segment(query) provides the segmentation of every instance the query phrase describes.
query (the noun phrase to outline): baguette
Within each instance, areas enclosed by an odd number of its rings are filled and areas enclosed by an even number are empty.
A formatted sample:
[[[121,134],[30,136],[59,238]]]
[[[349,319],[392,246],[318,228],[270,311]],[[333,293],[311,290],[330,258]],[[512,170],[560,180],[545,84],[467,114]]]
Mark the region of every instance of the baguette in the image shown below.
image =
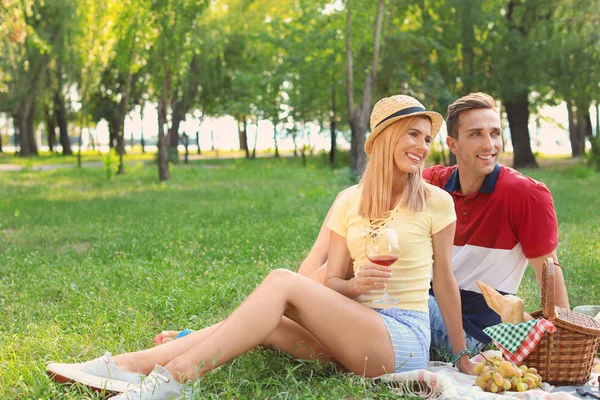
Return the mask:
[[[514,295],[502,295],[492,287],[480,281],[476,282],[488,306],[498,314],[499,314],[503,323],[517,324],[523,322],[534,319],[529,314],[524,311],[524,304],[522,299]]]

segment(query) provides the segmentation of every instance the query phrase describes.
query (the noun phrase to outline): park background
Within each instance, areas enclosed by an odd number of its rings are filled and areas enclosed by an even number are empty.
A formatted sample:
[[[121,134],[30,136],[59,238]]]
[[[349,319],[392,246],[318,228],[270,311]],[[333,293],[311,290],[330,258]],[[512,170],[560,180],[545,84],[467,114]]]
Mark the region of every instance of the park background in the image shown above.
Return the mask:
[[[43,374],[49,360],[78,361],[96,358],[105,350],[117,353],[151,346],[154,334],[164,329],[200,328],[226,317],[273,268],[296,269],[310,247],[333,199],[340,190],[356,182],[364,164],[362,149],[373,104],[382,96],[403,93],[417,97],[426,107],[443,113],[454,99],[475,90],[494,95],[503,120],[505,145],[502,161],[543,182],[552,190],[560,226],[559,260],[564,267],[571,305],[600,304],[600,158],[598,111],[600,96],[600,2],[596,0],[303,0],[157,1],[143,0],[2,0],[0,12],[0,289],[0,398],[103,398],[82,388],[56,385]],[[201,398],[387,398],[389,388],[309,362],[301,362],[258,349],[201,379]],[[532,271],[528,271],[519,292],[529,311],[539,309],[539,292]],[[427,162],[452,164],[441,133]]]

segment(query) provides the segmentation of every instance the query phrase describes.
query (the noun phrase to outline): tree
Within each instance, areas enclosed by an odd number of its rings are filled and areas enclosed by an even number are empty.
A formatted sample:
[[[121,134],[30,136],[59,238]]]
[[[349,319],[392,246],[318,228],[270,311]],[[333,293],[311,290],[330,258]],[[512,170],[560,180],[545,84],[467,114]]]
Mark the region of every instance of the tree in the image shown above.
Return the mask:
[[[193,101],[188,98],[195,93],[195,78],[193,61],[197,56],[196,42],[197,38],[197,18],[202,15],[208,3],[204,1],[194,2],[183,0],[172,0],[168,1],[155,1],[151,3],[150,11],[153,18],[152,25],[157,35],[150,52],[150,62],[152,70],[150,81],[154,97],[157,101],[158,121],[158,160],[159,180],[164,181],[169,179],[168,155],[169,131],[176,136],[179,123],[187,111],[183,109]],[[169,130],[168,124],[169,108],[176,113],[171,115],[172,124]]]
[[[352,44],[352,5],[351,0],[347,0],[346,45],[346,74],[347,84],[346,91],[348,115],[348,119],[351,129],[351,136],[350,165],[353,172],[360,176],[364,170],[366,157],[364,153],[365,134],[367,130],[372,100],[373,90],[375,85],[378,68],[380,40],[381,35],[384,6],[384,0],[378,0],[377,14],[374,26],[374,39],[370,70],[366,76],[363,86],[362,94],[362,98],[358,106],[355,103],[354,68],[354,64]]]
[[[550,92],[553,98],[565,101],[568,113],[570,142],[573,156],[578,157],[584,155],[586,139],[592,137],[592,126],[589,110],[594,100],[600,98],[600,86],[592,84],[599,81],[600,73],[600,36],[597,31],[598,17],[597,9],[591,2],[580,0],[569,0],[562,3],[557,7],[549,41],[552,47],[562,51],[554,53],[551,60],[548,64],[550,72]]]
[[[2,15],[9,18],[11,22],[2,22],[11,34],[2,38],[2,52],[6,61],[1,64],[3,75],[2,83],[4,89],[1,95],[1,110],[10,113],[16,122],[19,139],[19,154],[24,157],[37,153],[37,144],[34,136],[37,101],[41,91],[50,59],[50,52],[52,47],[65,31],[65,27],[69,26],[68,20],[71,16],[67,13],[71,2],[64,3],[24,1],[5,1]]]

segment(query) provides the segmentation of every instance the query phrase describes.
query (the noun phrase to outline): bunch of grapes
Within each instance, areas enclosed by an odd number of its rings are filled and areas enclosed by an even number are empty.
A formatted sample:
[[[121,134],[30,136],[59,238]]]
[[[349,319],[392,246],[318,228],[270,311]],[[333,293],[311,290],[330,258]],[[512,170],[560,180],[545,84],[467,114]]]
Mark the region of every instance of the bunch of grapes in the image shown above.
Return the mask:
[[[541,387],[542,383],[542,379],[535,368],[529,368],[525,365],[517,366],[515,364],[505,360],[501,357],[484,357],[484,359],[474,367],[474,372],[479,375],[476,379],[475,385],[486,391],[494,393],[502,392],[510,390],[514,391],[523,392],[529,389],[533,389]]]

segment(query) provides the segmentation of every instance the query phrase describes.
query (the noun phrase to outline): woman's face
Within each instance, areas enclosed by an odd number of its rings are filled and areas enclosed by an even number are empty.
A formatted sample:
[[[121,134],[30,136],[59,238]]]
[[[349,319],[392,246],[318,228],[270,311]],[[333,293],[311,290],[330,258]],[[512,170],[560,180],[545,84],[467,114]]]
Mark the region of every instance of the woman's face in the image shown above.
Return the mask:
[[[414,173],[418,171],[420,166],[424,164],[425,160],[429,154],[432,140],[431,131],[432,127],[430,119],[426,117],[420,117],[415,119],[405,134],[401,136],[394,150],[394,160],[395,172],[404,173]]]

